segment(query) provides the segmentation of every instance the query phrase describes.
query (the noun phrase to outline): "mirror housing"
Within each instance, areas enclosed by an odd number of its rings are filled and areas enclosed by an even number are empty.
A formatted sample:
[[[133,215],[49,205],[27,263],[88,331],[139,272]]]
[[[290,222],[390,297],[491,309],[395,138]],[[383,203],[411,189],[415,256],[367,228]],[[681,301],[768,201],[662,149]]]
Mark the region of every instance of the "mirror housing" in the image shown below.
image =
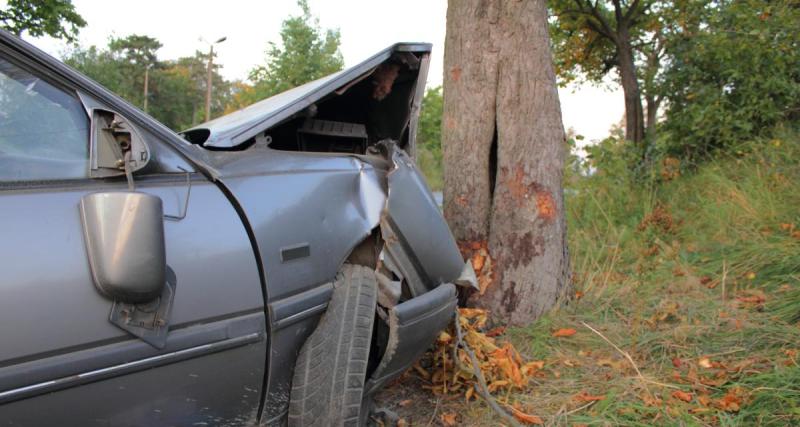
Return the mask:
[[[95,108],[91,112],[90,165],[90,176],[94,178],[120,176],[125,174],[125,153],[130,152],[129,168],[132,173],[145,167],[150,159],[150,153],[148,147],[135,128],[130,122],[118,114],[111,111]]]
[[[114,300],[129,303],[138,303],[150,301],[161,295],[166,279],[166,260],[162,202],[159,197],[141,192],[129,191],[125,192],[105,192],[88,194],[81,199],[80,210],[90,268],[95,285],[102,294]]]

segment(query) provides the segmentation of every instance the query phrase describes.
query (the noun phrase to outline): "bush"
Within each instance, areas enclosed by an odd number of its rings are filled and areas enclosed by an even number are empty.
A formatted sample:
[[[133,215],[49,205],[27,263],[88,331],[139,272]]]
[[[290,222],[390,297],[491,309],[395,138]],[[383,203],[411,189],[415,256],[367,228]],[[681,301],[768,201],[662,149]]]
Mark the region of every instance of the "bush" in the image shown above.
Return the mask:
[[[670,46],[672,62],[665,74],[666,119],[664,123],[666,134],[659,143],[660,148],[669,155],[691,160],[707,159],[713,152],[730,149],[730,143],[768,136],[778,123],[797,120],[800,115],[800,11],[795,1],[742,0],[721,2],[718,12],[709,16],[708,25],[701,28],[697,34],[686,34]]]

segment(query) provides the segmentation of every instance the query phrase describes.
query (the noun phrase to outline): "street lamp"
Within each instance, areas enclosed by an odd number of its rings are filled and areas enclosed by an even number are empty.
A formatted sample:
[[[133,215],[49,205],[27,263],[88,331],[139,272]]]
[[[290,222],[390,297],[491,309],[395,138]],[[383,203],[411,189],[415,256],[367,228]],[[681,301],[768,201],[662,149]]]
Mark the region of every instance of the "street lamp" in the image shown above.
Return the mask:
[[[148,104],[149,74],[149,69],[154,65],[151,63],[146,66],[145,70],[143,95],[144,95],[143,107],[143,111],[146,113],[148,108]]]
[[[214,45],[224,42],[226,39],[226,37],[222,37],[210,44],[209,54],[207,68],[207,86],[205,112],[205,120],[208,121],[210,120],[211,105],[212,81],[212,63],[213,59]]]

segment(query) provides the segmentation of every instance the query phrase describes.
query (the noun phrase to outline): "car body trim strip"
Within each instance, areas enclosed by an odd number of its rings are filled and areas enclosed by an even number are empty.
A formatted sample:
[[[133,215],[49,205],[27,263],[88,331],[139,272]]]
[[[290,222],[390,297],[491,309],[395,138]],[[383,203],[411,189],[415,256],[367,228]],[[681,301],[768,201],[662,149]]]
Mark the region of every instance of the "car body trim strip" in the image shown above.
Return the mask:
[[[56,379],[0,392],[0,404],[55,391],[112,377],[128,374],[134,372],[209,354],[242,346],[260,341],[263,337],[263,333],[255,332],[246,335],[146,358],[130,362],[94,370],[79,374]]]

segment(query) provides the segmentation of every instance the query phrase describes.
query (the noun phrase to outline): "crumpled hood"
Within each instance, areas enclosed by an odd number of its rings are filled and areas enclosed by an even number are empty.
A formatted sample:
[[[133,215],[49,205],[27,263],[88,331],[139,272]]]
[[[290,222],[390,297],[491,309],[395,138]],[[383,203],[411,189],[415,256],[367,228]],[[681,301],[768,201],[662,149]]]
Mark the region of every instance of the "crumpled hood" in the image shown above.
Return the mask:
[[[260,101],[245,108],[191,128],[182,132],[183,136],[195,144],[211,149],[229,149],[239,146],[259,134],[307,109],[315,103],[342,92],[371,74],[380,64],[399,54],[407,53],[430,54],[432,45],[424,43],[397,43],[354,66]],[[424,70],[418,74],[424,79],[428,70]]]

